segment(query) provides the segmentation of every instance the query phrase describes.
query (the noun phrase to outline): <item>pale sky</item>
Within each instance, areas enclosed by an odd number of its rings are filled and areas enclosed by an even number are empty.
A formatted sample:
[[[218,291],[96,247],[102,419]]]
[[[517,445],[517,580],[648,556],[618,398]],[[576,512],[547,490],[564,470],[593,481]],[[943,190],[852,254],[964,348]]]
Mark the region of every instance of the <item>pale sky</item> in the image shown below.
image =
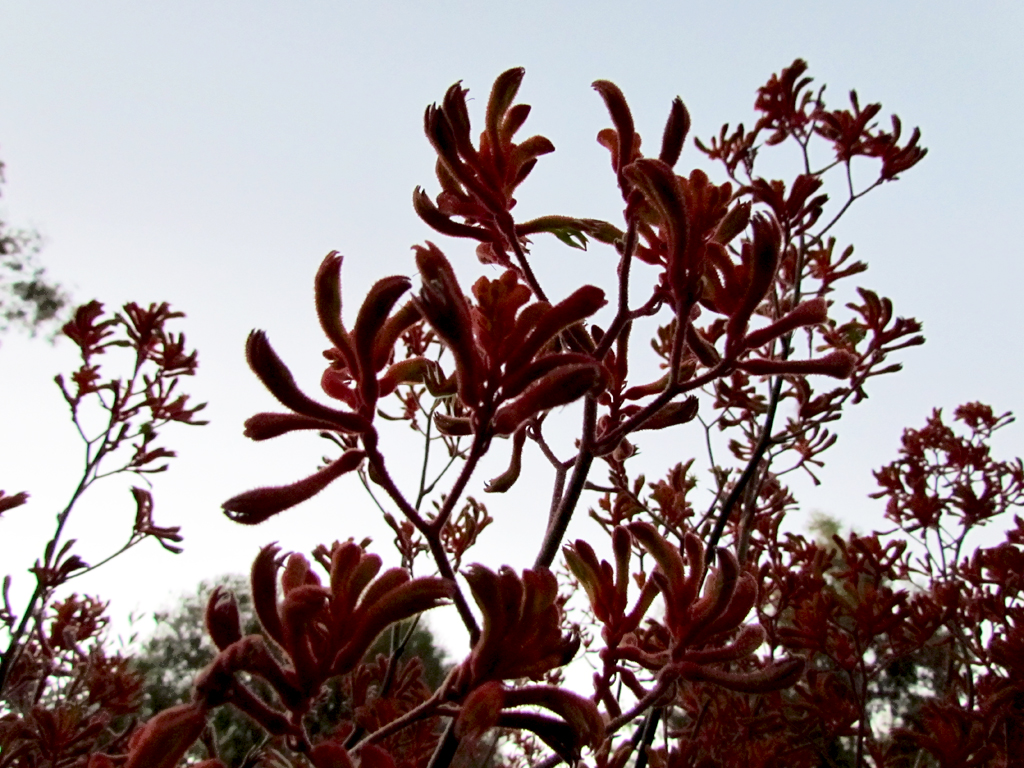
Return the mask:
[[[519,99],[535,107],[526,129],[550,137],[558,150],[540,164],[519,195],[523,214],[562,213],[615,220],[622,205],[596,132],[610,123],[590,83],[600,77],[620,84],[648,143],[658,140],[671,99],[680,94],[694,118],[693,135],[707,138],[725,122],[752,124],[756,86],[800,56],[836,108],[850,89],[900,115],[906,131],[920,125],[929,155],[919,166],[858,204],[836,234],[871,265],[861,283],[893,298],[898,313],[922,319],[928,344],[903,354],[906,370],[873,386],[871,399],[845,416],[820,489],[796,485],[805,513],[821,509],[867,531],[880,519],[870,471],[894,458],[902,426],[921,426],[931,409],[978,399],[1023,413],[1021,328],[1023,161],[1017,134],[1024,123],[1024,6],[1017,2],[594,2],[281,2],[69,3],[3,0],[0,4],[0,155],[9,178],[0,204],[11,223],[38,228],[45,236],[44,264],[82,302],[168,301],[189,316],[181,326],[200,353],[200,373],[189,385],[197,400],[209,400],[210,427],[165,431],[179,457],[155,485],[157,523],[183,525],[186,552],[174,558],[151,542],[74,587],[110,598],[114,616],[154,610],[204,577],[247,568],[260,545],[272,541],[299,551],[336,538],[374,536],[386,556],[390,537],[352,477],[337,483],[317,499],[253,530],[228,522],[218,509],[223,499],[256,485],[290,482],[311,471],[327,447],[308,434],[252,445],[240,435],[244,418],[275,405],[244,365],[243,344],[250,328],[263,328],[302,383],[315,392],[325,346],[311,304],[311,280],[322,257],[333,248],[345,253],[344,291],[351,312],[370,282],[386,274],[414,273],[411,244],[436,239],[467,276],[477,269],[471,246],[432,234],[410,209],[414,185],[436,192],[431,151],[422,134],[422,110],[458,79],[470,88],[478,121],[493,77],[511,65],[527,67]],[[0,346],[0,489],[31,492],[31,502],[0,520],[0,571],[15,573],[15,597],[30,583],[26,573],[74,483],[81,449],[51,376],[71,369],[73,348],[10,336]],[[532,562],[547,505],[531,503],[532,481],[505,499],[485,498],[497,520],[476,556],[491,565]],[[82,507],[71,527],[88,561],[127,534],[133,511],[127,483],[117,481]],[[555,287],[614,275],[609,252],[576,253],[547,242],[536,249],[540,272]],[[996,444],[1005,456],[1024,454],[1024,426],[1012,426]],[[700,451],[700,431],[682,435],[667,465]],[[707,164],[691,144],[678,169]]]

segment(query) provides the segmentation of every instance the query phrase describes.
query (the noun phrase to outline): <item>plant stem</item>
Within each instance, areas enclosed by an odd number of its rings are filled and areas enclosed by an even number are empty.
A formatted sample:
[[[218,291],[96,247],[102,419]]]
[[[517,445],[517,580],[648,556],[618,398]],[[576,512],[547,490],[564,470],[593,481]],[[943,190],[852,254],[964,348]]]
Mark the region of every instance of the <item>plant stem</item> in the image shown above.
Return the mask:
[[[480,633],[479,626],[471,610],[444,549],[438,531],[420,515],[399,490],[385,467],[384,458],[377,447],[376,436],[369,433],[364,437],[364,446],[367,452],[367,457],[375,469],[379,483],[392,500],[423,535],[430,549],[441,577],[450,580],[454,586],[453,600],[464,624],[469,632],[471,645],[475,643]]]
[[[584,418],[581,444],[569,483],[558,507],[547,528],[543,542],[534,563],[535,568],[549,568],[554,559],[585,485],[594,456],[591,446],[597,415],[597,401],[593,395],[587,395],[584,407]]]
[[[455,734],[455,720],[453,717],[446,728],[443,736],[439,742],[428,764],[427,768],[447,768],[451,763],[459,746],[460,740]]]

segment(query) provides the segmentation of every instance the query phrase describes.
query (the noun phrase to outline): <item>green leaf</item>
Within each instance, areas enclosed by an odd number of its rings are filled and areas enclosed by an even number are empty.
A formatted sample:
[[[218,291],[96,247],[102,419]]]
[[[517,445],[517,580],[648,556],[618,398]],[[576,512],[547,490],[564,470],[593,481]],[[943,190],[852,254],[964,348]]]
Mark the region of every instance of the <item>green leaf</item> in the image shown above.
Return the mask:
[[[587,239],[581,230],[570,227],[562,227],[560,228],[554,228],[547,230],[553,234],[561,241],[571,247],[585,251],[587,250]]]

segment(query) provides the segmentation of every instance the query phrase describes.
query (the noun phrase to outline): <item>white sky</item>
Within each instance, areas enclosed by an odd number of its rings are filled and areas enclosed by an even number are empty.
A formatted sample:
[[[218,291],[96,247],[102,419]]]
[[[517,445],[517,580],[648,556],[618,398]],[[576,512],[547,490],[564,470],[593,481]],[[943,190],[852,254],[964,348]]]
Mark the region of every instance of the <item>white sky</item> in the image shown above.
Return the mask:
[[[374,535],[383,554],[389,538],[354,480],[340,481],[316,500],[255,529],[243,529],[221,516],[219,502],[254,485],[290,482],[311,470],[325,447],[306,434],[253,445],[240,437],[243,419],[275,405],[244,365],[243,344],[249,328],[263,327],[302,383],[315,392],[325,346],[312,311],[311,278],[324,253],[336,248],[347,255],[343,279],[349,312],[374,278],[415,271],[408,247],[429,237],[440,242],[468,277],[476,267],[471,246],[432,235],[411,211],[410,194],[417,183],[436,193],[432,155],[422,133],[422,110],[461,78],[481,111],[493,76],[513,65],[528,68],[520,99],[535,107],[525,131],[547,135],[559,150],[544,159],[520,193],[522,214],[559,213],[615,219],[621,206],[604,151],[593,138],[609,122],[590,82],[604,77],[620,84],[649,143],[658,140],[671,98],[681,94],[694,117],[694,135],[707,138],[724,122],[752,124],[755,88],[799,55],[838,107],[851,89],[921,130],[930,153],[921,165],[857,205],[837,235],[872,266],[862,283],[894,298],[898,313],[923,319],[929,344],[905,354],[906,372],[875,384],[871,399],[844,418],[821,489],[798,488],[807,510],[822,509],[866,530],[879,518],[870,470],[894,458],[902,426],[921,426],[930,409],[980,398],[1001,410],[1024,411],[1020,329],[1024,318],[1021,219],[1024,167],[1017,134],[1024,121],[1024,4],[1009,2],[771,2],[566,2],[283,2],[67,3],[4,0],[0,5],[0,150],[9,182],[0,201],[11,223],[39,228],[46,238],[43,263],[84,302],[166,301],[189,314],[183,327],[200,352],[200,374],[189,386],[199,400],[209,400],[210,427],[164,432],[181,456],[155,486],[157,523],[184,526],[186,553],[173,558],[151,542],[75,587],[111,598],[114,616],[155,609],[205,576],[246,570],[259,545],[273,540],[300,551],[339,537]],[[0,521],[0,572],[13,572],[20,587],[74,481],[81,450],[51,376],[72,367],[72,347],[8,337],[0,348],[0,489],[31,492],[32,501]],[[547,502],[531,503],[529,492],[547,479],[539,474],[506,500],[486,499],[498,520],[477,554],[481,560],[527,565],[539,543]],[[115,484],[83,507],[72,527],[88,560],[125,534],[133,511],[126,485]],[[615,266],[607,251],[582,254],[538,243],[539,270],[558,291],[583,273],[610,278]],[[1024,429],[1012,426],[997,443],[1005,455],[1024,454]],[[671,463],[699,452],[701,435],[683,435]],[[690,145],[678,168],[703,163]]]

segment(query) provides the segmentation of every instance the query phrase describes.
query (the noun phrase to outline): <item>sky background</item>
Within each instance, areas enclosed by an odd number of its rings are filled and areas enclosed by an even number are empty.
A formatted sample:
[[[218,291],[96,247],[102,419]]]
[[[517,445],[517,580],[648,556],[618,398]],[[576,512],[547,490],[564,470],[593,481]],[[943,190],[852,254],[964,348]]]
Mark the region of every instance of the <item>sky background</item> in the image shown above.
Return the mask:
[[[548,135],[558,150],[542,161],[519,194],[521,216],[560,213],[618,220],[621,205],[605,152],[593,138],[609,122],[591,81],[610,78],[623,89],[647,143],[658,141],[672,97],[681,95],[693,116],[693,136],[713,136],[724,122],[752,124],[754,92],[770,75],[802,56],[833,106],[845,105],[849,88],[921,130],[930,154],[918,167],[858,203],[835,234],[871,266],[861,283],[893,298],[898,313],[923,320],[928,344],[904,353],[905,372],[874,383],[869,400],[845,416],[819,488],[796,484],[805,515],[820,509],[865,532],[880,522],[871,471],[894,458],[903,426],[921,426],[931,409],[980,399],[1002,410],[1024,411],[1020,330],[1024,317],[1021,231],[1024,104],[1024,6],[1018,2],[638,2],[422,2],[58,2],[0,3],[0,152],[8,179],[0,205],[11,224],[36,228],[44,235],[43,263],[82,302],[168,301],[189,316],[180,326],[200,352],[200,374],[187,385],[197,401],[209,401],[210,427],[165,430],[165,443],[179,450],[171,471],[155,479],[156,522],[183,526],[186,553],[171,557],[151,541],[74,586],[109,598],[115,618],[158,609],[203,578],[246,570],[260,545],[273,541],[295,551],[340,538],[373,536],[385,555],[389,535],[353,477],[337,483],[314,501],[252,530],[232,524],[218,510],[222,500],[255,485],[291,482],[313,469],[326,447],[308,434],[253,445],[240,436],[245,417],[275,405],[245,366],[243,348],[248,330],[261,327],[310,392],[319,380],[324,346],[311,301],[312,276],[325,253],[335,248],[346,255],[343,279],[349,322],[365,288],[380,276],[414,272],[410,245],[435,238],[410,209],[411,192],[418,183],[436,194],[432,153],[422,134],[422,111],[458,79],[469,87],[478,125],[493,77],[513,65],[528,70],[519,98],[534,108],[524,132]],[[31,502],[0,520],[0,571],[15,574],[14,598],[31,584],[27,572],[76,482],[82,451],[52,376],[74,368],[73,346],[9,336],[0,348],[0,489],[31,492]],[[485,498],[497,520],[476,554],[483,562],[528,565],[539,543],[546,509],[529,498],[546,476],[537,472],[505,499]],[[126,482],[114,481],[83,503],[69,530],[92,561],[126,534],[134,511]],[[537,244],[535,261],[543,278],[562,296],[581,274],[607,284],[616,263],[608,251],[572,252],[552,241]],[[701,452],[699,429],[657,449],[664,466]],[[1012,426],[995,443],[1004,456],[1024,455],[1024,427]],[[476,268],[471,244],[442,242],[464,276]],[[677,168],[708,165],[690,145]]]

